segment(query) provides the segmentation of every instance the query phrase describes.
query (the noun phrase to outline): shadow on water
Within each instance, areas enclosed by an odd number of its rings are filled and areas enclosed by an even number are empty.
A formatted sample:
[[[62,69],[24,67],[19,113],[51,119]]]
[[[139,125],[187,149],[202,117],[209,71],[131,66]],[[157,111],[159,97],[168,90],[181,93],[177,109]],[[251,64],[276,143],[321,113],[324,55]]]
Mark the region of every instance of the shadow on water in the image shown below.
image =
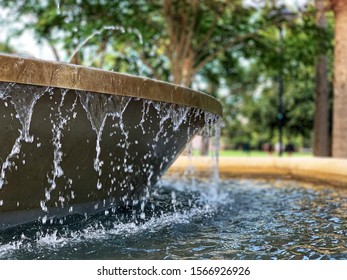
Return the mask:
[[[0,237],[0,259],[7,259],[347,259],[347,190],[288,181],[223,180],[216,189],[206,182],[196,182],[193,186],[188,182],[166,181],[153,188],[146,201],[135,201],[133,207],[119,207],[88,217],[74,215],[63,219],[49,220],[45,223],[37,222],[2,231]]]

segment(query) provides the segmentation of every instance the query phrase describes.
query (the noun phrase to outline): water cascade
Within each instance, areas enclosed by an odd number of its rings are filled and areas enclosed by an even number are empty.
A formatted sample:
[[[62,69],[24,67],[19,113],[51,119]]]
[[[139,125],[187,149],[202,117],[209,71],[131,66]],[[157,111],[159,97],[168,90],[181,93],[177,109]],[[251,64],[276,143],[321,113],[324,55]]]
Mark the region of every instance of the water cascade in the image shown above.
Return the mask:
[[[63,217],[69,214],[87,214],[124,206],[129,207],[140,202],[141,210],[144,214],[144,204],[150,197],[151,187],[158,182],[167,169],[194,136],[206,126],[205,130],[209,134],[212,127],[220,117],[204,108],[215,101],[209,97],[196,93],[184,88],[145,79],[76,66],[72,66],[6,56],[0,56],[4,71],[0,73],[0,127],[4,132],[0,137],[1,147],[0,156],[2,160],[0,179],[0,229],[39,219],[44,222],[55,217]],[[189,96],[193,94],[193,100],[202,103],[191,107]],[[46,71],[52,71],[50,75],[35,73],[46,67]],[[99,86],[102,93],[93,90],[100,80],[104,81]],[[87,90],[83,83],[87,83],[91,90]],[[95,83],[90,82],[95,75]],[[47,81],[39,81],[47,76]],[[119,94],[111,94],[115,89]],[[176,94],[179,102],[174,101]],[[36,79],[35,85],[25,83],[32,83]]]

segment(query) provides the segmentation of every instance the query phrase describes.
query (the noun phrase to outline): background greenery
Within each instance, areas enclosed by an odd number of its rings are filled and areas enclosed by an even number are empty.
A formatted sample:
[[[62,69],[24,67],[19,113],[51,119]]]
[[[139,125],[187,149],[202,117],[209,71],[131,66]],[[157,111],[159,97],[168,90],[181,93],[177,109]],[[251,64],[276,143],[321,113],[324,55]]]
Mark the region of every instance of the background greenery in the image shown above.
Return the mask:
[[[278,81],[279,73],[283,72],[284,88],[284,142],[293,142],[297,148],[312,148],[313,127],[315,107],[316,69],[316,57],[324,51],[331,66],[333,53],[333,14],[330,10],[326,12],[328,23],[324,31],[316,26],[316,10],[313,1],[307,1],[307,5],[303,7],[290,6],[286,7],[294,16],[289,19],[277,16],[283,9],[279,1],[256,1],[257,6],[247,5],[242,0],[149,0],[126,1],[122,0],[103,1],[99,0],[24,1],[0,0],[0,9],[6,10],[9,17],[1,19],[0,24],[10,30],[8,38],[0,44],[0,52],[16,53],[16,37],[26,30],[32,30],[38,43],[47,42],[58,60],[66,61],[70,60],[74,63],[150,77],[180,84],[201,90],[218,98],[223,103],[225,124],[222,132],[224,147],[232,149],[241,149],[245,147],[253,149],[261,149],[263,144],[278,142],[277,116],[278,112]],[[331,96],[332,71],[328,76]],[[283,41],[279,36],[279,27],[283,28]]]

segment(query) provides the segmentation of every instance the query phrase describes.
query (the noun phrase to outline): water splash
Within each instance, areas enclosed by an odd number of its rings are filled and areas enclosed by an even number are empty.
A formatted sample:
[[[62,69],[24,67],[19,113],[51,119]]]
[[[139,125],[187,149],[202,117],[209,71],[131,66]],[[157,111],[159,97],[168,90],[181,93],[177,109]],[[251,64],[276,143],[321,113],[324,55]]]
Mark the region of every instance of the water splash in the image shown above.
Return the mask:
[[[137,37],[140,44],[143,45],[143,40],[142,33],[136,28],[127,28],[127,32],[130,33],[134,33]]]
[[[77,46],[70,56],[67,62],[70,63],[71,63],[73,59],[82,48],[93,38],[98,35],[100,35],[106,30],[117,31],[121,31],[119,32],[123,33],[125,32],[125,28],[122,26],[105,26],[100,29],[95,31],[88,36],[88,37]]]
[[[57,9],[57,14],[60,15],[61,13],[61,5],[60,0],[55,0],[56,5]]]
[[[186,119],[188,113],[190,109],[189,108],[189,107],[174,105],[172,105],[171,108],[171,119],[173,123],[173,130],[176,131],[177,131],[180,126]]]
[[[151,106],[155,109],[160,120],[159,123],[159,129],[154,139],[157,143],[159,140],[159,136],[165,132],[165,127],[164,123],[167,121],[171,121],[173,125],[173,131],[177,131],[180,128],[181,124],[187,121],[187,116],[191,108],[184,106],[180,106],[175,104],[171,104],[160,102],[148,100],[143,100],[142,113],[141,121],[139,125],[140,125],[144,135],[146,132],[144,126],[145,118],[148,114]],[[189,130],[187,135],[190,135]],[[164,139],[167,137],[163,137]]]
[[[212,216],[221,205],[225,204],[228,200],[222,197],[216,198],[213,201],[209,193],[209,187],[201,183],[193,190],[185,182],[164,182],[150,193],[151,200],[140,200],[134,203],[132,207],[129,211],[115,208],[108,210],[103,213],[87,219],[75,216],[61,223],[58,219],[48,219],[44,225],[37,227],[34,225],[29,225],[21,231],[20,235],[13,234],[8,243],[4,242],[4,238],[0,240],[0,258],[7,258],[11,256],[18,256],[19,252],[27,252],[24,254],[41,254],[41,257],[46,258],[45,252],[57,249],[62,250],[88,243],[99,242],[107,242],[123,238],[132,238],[158,232],[166,228],[191,224],[194,220]]]
[[[66,62],[71,63],[74,58],[83,47],[87,45],[88,42],[96,36],[100,35],[105,31],[118,31],[122,34],[126,32],[135,34],[138,40],[141,45],[143,44],[143,37],[140,31],[136,28],[127,28],[127,29],[122,26],[105,26],[100,29],[93,32],[82,41],[74,50]],[[60,10],[59,8],[59,12],[60,14]]]

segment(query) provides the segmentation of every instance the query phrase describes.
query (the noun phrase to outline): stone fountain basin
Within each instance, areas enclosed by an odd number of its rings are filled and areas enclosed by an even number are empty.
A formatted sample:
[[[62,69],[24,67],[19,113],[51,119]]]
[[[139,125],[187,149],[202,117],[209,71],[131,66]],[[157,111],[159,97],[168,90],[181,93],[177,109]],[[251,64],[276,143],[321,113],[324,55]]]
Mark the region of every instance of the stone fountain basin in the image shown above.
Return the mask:
[[[276,157],[257,157],[248,156],[244,157],[219,157],[219,175],[223,178],[282,178],[313,182],[320,184],[325,184],[347,188],[347,159],[315,157],[284,157],[280,158]],[[169,176],[182,176],[187,168],[189,166],[194,169],[196,176],[202,177],[211,176],[211,170],[210,166],[213,164],[210,157],[196,157],[189,159],[185,156],[180,156],[169,169],[165,174]]]
[[[125,204],[146,194],[146,190],[158,181],[194,135],[198,133],[206,124],[214,123],[222,113],[221,105],[217,100],[202,93],[178,86],[149,79],[68,64],[4,55],[0,55],[0,155],[1,168],[0,181],[0,229],[36,220],[63,216],[74,213],[86,214]]]

